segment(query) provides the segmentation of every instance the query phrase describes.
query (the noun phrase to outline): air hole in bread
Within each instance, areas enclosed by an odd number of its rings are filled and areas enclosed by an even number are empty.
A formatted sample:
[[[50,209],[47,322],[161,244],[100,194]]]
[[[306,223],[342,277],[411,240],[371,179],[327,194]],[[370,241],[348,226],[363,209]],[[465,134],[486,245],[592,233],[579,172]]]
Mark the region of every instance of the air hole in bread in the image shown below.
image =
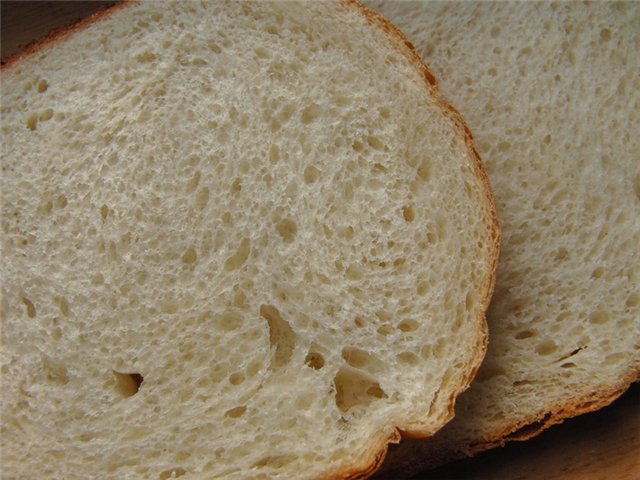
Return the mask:
[[[312,183],[316,181],[317,180],[320,173],[316,167],[312,165],[310,165],[305,168],[304,173],[304,179],[305,183]]]
[[[278,368],[283,366],[289,361],[297,342],[297,337],[290,325],[282,316],[278,309],[272,305],[262,305],[260,308],[260,315],[267,320],[269,328],[269,337],[272,350],[275,349],[272,365],[272,368]]]
[[[325,361],[323,355],[318,352],[314,351],[309,351],[305,358],[305,364],[311,368],[315,370],[321,369],[325,365]]]
[[[447,348],[448,343],[446,339],[442,338],[440,338],[436,343],[433,348],[433,354],[436,358],[440,358],[444,357],[445,352]]]
[[[370,353],[360,349],[352,347],[342,349],[342,356],[346,363],[352,367],[360,369],[375,370],[380,370],[383,368],[383,364],[377,357]]]
[[[551,339],[547,339],[540,342],[537,346],[536,344],[535,350],[539,355],[544,356],[548,355],[556,351],[557,347],[556,343]]]
[[[166,480],[180,477],[186,474],[186,470],[184,468],[176,467],[178,468],[174,468],[168,469],[160,473],[159,477],[159,480]]]
[[[402,208],[403,218],[408,222],[412,222],[415,218],[415,213],[412,206],[409,205]]]
[[[189,246],[185,251],[182,256],[181,259],[183,263],[190,265],[196,263],[197,259],[197,254],[195,249],[193,246]]]
[[[43,110],[42,110],[39,115],[39,120],[42,121],[47,121],[51,119],[53,115],[53,111],[51,108],[47,108]]]
[[[64,384],[68,383],[68,377],[67,370],[66,366],[62,363],[54,360],[45,355],[41,356],[41,363],[42,371],[47,381],[52,383],[64,385]]]
[[[103,204],[100,208],[100,213],[102,220],[106,220],[109,214],[109,208],[107,205]]]
[[[113,374],[116,380],[116,386],[119,393],[126,397],[130,397],[138,393],[140,387],[144,380],[143,376],[138,373],[123,373],[113,370]]]
[[[429,181],[431,174],[430,167],[430,163],[428,159],[424,159],[419,166],[417,170],[417,174],[419,178],[425,182]]]
[[[253,468],[265,468],[278,469],[283,467],[294,461],[296,457],[292,455],[271,455],[261,459],[253,464]]]
[[[287,219],[283,219],[276,224],[276,229],[278,233],[286,243],[292,243],[294,239],[297,232],[297,224],[293,220]]]
[[[245,378],[244,374],[241,372],[235,372],[229,376],[229,383],[232,385],[236,386],[241,384],[244,382]]]
[[[230,409],[225,412],[225,416],[231,418],[237,418],[243,415],[246,411],[246,407],[244,406],[240,406]]]
[[[384,150],[384,146],[383,142],[376,136],[371,135],[367,136],[367,144],[375,150]]]
[[[37,127],[38,119],[38,115],[35,113],[31,113],[27,116],[26,123],[26,127],[30,130],[34,131]]]
[[[606,323],[609,321],[610,317],[609,312],[602,310],[598,310],[594,312],[593,312],[589,315],[589,319],[591,323],[597,324],[601,324]]]
[[[532,381],[528,380],[524,379],[526,380],[518,380],[513,382],[513,386],[515,387],[519,387],[523,386],[532,385],[533,383]]]
[[[352,264],[354,265],[351,265],[346,269],[345,274],[346,278],[353,281],[356,281],[362,278],[364,273],[363,269],[360,265],[356,264]]]
[[[465,308],[467,311],[471,311],[475,308],[476,298],[474,292],[468,292],[465,298]]]
[[[607,355],[604,360],[604,365],[608,365],[626,362],[629,356],[625,353],[615,353],[613,354]]]
[[[48,83],[45,79],[41,79],[37,84],[36,89],[38,93],[42,93],[46,91],[48,88]]]
[[[67,316],[69,315],[69,310],[70,310],[68,302],[65,297],[56,297],[56,302],[62,315]]]
[[[395,267],[399,267],[405,264],[406,263],[406,259],[402,257],[398,257],[400,258],[395,259],[393,263],[393,264]]]
[[[241,181],[239,178],[236,178],[232,183],[230,188],[230,192],[233,194],[240,192],[242,190]]]
[[[301,120],[303,124],[309,124],[316,120],[320,116],[321,112],[321,107],[316,104],[311,104],[303,109],[301,115]]]
[[[416,320],[412,319],[408,319],[401,321],[398,326],[398,329],[402,331],[403,332],[410,332],[414,331],[418,329],[420,325]]]
[[[400,362],[411,366],[415,366],[419,364],[420,360],[418,356],[412,352],[400,352],[396,357]]]
[[[525,339],[537,336],[537,332],[536,332],[532,330],[523,330],[519,332],[515,335],[516,340],[517,339]]]
[[[199,184],[201,179],[201,173],[198,171],[196,171],[186,185],[186,189],[187,193],[191,193],[191,192],[195,191]]]
[[[36,309],[33,303],[26,297],[22,297],[22,303],[24,304],[28,318],[34,318],[36,315]]]
[[[259,47],[254,50],[254,51],[257,57],[261,59],[265,59],[269,58],[269,53],[266,49],[262,47]]]
[[[426,281],[419,282],[416,288],[416,293],[420,296],[425,296],[428,291],[428,284]]]
[[[393,334],[395,330],[391,325],[387,324],[384,324],[379,327],[378,327],[376,331],[381,335],[386,336]]]
[[[377,399],[386,398],[386,394],[380,386],[376,379],[370,375],[354,368],[345,366],[340,369],[334,378],[334,383],[336,391],[335,398],[336,405],[342,412],[346,412],[356,406],[365,407]]]

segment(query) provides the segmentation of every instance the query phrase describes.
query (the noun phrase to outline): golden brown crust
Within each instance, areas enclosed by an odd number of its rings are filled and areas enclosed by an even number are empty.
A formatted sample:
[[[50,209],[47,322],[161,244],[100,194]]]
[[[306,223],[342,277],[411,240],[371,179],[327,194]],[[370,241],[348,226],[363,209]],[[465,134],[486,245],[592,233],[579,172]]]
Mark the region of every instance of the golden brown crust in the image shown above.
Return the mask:
[[[54,29],[44,36],[29,43],[22,50],[10,55],[2,60],[0,67],[0,73],[7,71],[21,60],[41,51],[51,46],[56,42],[64,39],[76,32],[82,30],[103,19],[120,9],[130,4],[135,2],[135,0],[125,0],[102,8],[95,13],[89,16],[63,26]]]

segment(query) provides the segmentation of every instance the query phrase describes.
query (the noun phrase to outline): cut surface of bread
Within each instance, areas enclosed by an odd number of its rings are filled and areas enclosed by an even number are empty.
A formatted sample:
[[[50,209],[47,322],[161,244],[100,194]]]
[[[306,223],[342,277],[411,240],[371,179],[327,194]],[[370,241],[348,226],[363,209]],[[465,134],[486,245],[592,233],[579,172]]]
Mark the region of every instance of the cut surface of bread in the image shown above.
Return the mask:
[[[487,338],[484,314],[492,288],[499,234],[488,183],[462,118],[440,98],[429,72],[398,31],[375,14],[352,2],[149,2],[122,6],[10,63],[2,72],[2,411],[2,474],[8,478],[230,478],[357,478],[371,474],[400,429],[422,436],[433,434],[452,416],[454,397],[467,386],[484,353]]]
[[[385,469],[389,478],[399,478],[423,466],[434,465],[515,439],[526,439],[561,419],[602,407],[617,397],[638,375],[640,364],[640,248],[640,116],[640,38],[638,2],[618,3],[368,2],[402,29],[439,78],[443,96],[454,103],[468,121],[489,174],[504,234],[495,292],[488,316],[490,335],[488,353],[473,385],[457,402],[455,419],[432,439],[404,445],[389,455]]]

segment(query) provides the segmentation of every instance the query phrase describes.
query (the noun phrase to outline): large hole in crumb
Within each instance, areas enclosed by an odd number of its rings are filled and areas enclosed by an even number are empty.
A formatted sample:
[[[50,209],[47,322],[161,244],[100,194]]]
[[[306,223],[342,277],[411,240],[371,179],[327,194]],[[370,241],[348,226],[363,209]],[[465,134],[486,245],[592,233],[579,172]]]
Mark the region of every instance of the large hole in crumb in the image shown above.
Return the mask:
[[[116,386],[118,391],[125,397],[130,397],[134,395],[138,392],[140,387],[144,380],[143,376],[138,373],[123,373],[113,370],[113,373],[116,380]]]
[[[343,413],[355,407],[366,407],[374,401],[388,397],[375,378],[351,367],[342,367],[338,372],[334,378],[334,383],[336,391],[335,398],[336,405]]]
[[[384,369],[384,363],[374,355],[370,353],[360,349],[352,347],[342,349],[342,357],[347,363],[349,365],[355,368],[363,369],[371,371],[376,371]]]
[[[278,309],[272,305],[262,305],[260,308],[260,315],[267,320],[269,328],[270,345],[275,351],[272,367],[277,368],[282,366],[288,362],[292,354],[296,344],[296,335],[288,322],[283,319]]]

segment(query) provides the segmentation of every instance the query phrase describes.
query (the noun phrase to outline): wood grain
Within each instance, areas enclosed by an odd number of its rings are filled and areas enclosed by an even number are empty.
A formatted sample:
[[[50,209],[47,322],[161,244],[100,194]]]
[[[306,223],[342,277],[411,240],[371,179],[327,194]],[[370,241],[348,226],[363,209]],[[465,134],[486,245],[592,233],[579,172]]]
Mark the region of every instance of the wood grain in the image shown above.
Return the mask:
[[[526,442],[509,444],[505,447],[484,453],[474,458],[461,461],[418,476],[414,480],[640,480],[640,386],[636,384],[612,405],[600,411],[569,420],[562,424],[553,427],[539,436]],[[103,7],[116,2],[100,1],[45,2],[1,1],[0,6],[2,59],[18,51],[22,46],[44,35],[53,29],[67,25],[94,13]]]

